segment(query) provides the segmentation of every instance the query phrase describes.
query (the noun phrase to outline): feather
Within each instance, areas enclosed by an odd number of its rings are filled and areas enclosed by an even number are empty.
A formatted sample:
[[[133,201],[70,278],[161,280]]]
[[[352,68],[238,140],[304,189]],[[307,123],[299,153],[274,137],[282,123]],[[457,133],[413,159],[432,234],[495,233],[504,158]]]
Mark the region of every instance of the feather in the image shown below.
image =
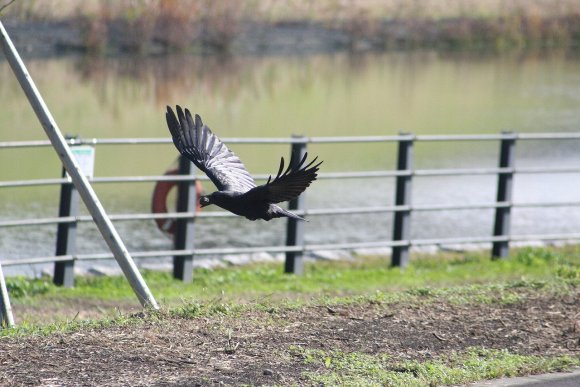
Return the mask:
[[[175,145],[180,153],[191,160],[196,166],[206,174],[219,190],[245,192],[255,187],[255,182],[239,158],[225,146],[221,140],[211,132],[210,128],[204,125],[200,116],[195,114],[195,120],[187,108],[184,112],[180,106],[176,106],[177,118],[171,108],[167,106],[166,120]]]

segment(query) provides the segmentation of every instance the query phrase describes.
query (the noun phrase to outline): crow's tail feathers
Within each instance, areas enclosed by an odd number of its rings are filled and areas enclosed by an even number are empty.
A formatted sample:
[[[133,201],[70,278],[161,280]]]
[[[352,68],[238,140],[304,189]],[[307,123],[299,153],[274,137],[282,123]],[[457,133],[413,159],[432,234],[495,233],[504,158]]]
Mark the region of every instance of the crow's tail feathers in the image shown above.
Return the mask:
[[[271,214],[273,219],[274,218],[286,217],[290,218],[303,221],[307,221],[306,219],[280,207],[276,206],[275,211]]]

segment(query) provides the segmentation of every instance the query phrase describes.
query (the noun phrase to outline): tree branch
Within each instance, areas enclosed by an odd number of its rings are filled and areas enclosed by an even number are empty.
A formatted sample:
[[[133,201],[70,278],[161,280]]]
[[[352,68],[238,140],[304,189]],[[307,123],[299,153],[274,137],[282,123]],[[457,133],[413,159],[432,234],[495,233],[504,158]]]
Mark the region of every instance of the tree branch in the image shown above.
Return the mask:
[[[9,2],[4,5],[0,7],[0,16],[2,13],[2,11],[16,1],[17,0],[10,0]]]

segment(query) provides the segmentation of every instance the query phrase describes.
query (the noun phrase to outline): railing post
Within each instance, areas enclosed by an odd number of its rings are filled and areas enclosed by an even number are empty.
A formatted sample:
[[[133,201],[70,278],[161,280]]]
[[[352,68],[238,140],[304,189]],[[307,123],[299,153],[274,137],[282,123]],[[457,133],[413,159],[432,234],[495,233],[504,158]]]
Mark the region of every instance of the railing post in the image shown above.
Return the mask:
[[[513,169],[515,166],[515,150],[516,138],[514,132],[501,132],[508,137],[502,139],[500,144],[499,167],[503,169],[508,169],[508,171],[498,173],[497,196],[497,202],[506,202],[511,203],[506,207],[496,207],[493,236],[509,236],[511,223],[511,204],[513,188]],[[506,258],[509,254],[509,241],[494,241],[492,249],[492,258]]]
[[[74,255],[76,252],[76,244],[77,222],[74,221],[65,223],[59,223],[57,229],[56,256],[66,255]],[[59,217],[66,217],[78,215],[79,203],[79,193],[71,182],[66,182],[61,185],[59,210]],[[74,259],[56,262],[55,261],[53,282],[57,285],[69,288],[74,286]],[[62,177],[68,176],[63,166],[62,173]]]
[[[288,218],[287,225],[287,231],[286,246],[303,246],[304,242],[305,222],[296,219]],[[298,275],[302,275],[304,270],[303,253],[300,251],[290,251],[286,253],[284,273],[292,273]],[[306,139],[302,137],[304,141],[291,143],[291,154],[294,155],[295,159],[301,160],[305,154],[307,149]],[[289,202],[289,210],[305,210],[305,193],[303,193]]]
[[[398,150],[397,171],[411,171],[413,159],[413,136],[403,133],[399,134],[405,137],[399,141]],[[394,212],[393,233],[393,241],[410,240],[411,209],[406,210],[402,210]],[[396,183],[395,206],[411,206],[412,173],[400,175],[396,179]],[[402,246],[393,246],[391,266],[406,267],[409,262],[409,244]]]
[[[194,218],[189,217],[187,218],[180,218],[176,220],[176,231],[174,237],[174,250],[180,250],[193,249],[194,243]],[[197,198],[195,186],[196,182],[194,179],[190,181],[181,181],[178,183],[177,204],[177,212],[194,212],[198,198]],[[182,255],[173,257],[173,277],[187,283],[192,281],[193,273],[193,255]],[[186,175],[195,176],[195,171],[190,160],[180,155],[179,160],[179,175]]]

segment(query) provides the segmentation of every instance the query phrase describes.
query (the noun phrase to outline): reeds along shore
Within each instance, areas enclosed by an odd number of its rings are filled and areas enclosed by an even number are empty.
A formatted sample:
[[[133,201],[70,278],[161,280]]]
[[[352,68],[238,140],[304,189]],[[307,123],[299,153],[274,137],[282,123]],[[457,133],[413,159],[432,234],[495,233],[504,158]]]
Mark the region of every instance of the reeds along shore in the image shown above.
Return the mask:
[[[144,52],[157,51],[187,51],[202,49],[229,51],[241,36],[254,40],[267,39],[268,31],[283,26],[291,35],[293,27],[298,31],[307,26],[316,31],[324,30],[339,38],[329,39],[329,48],[338,49],[347,48],[352,49],[363,48],[378,49],[426,47],[466,49],[480,48],[495,49],[538,47],[575,47],[580,45],[580,0],[423,0],[419,1],[397,0],[324,0],[317,2],[302,0],[289,3],[281,0],[258,0],[243,2],[224,0],[169,0],[147,1],[126,0],[112,1],[55,0],[50,2],[30,1],[15,1],[5,12],[7,17],[30,21],[68,21],[80,31],[79,46],[86,51],[103,52],[112,50]]]

